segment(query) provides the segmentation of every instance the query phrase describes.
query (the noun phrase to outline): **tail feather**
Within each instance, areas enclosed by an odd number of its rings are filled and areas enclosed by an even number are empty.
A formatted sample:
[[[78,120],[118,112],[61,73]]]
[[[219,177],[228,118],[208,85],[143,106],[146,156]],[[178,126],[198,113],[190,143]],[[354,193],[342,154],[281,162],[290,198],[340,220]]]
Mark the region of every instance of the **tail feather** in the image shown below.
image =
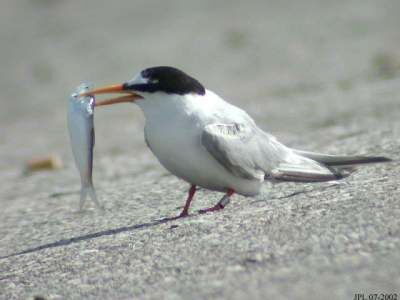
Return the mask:
[[[362,164],[379,163],[390,162],[393,160],[387,157],[379,156],[349,156],[333,155],[329,155],[318,153],[304,151],[298,150],[294,150],[295,153],[304,157],[306,157],[316,161],[330,167],[352,166]]]

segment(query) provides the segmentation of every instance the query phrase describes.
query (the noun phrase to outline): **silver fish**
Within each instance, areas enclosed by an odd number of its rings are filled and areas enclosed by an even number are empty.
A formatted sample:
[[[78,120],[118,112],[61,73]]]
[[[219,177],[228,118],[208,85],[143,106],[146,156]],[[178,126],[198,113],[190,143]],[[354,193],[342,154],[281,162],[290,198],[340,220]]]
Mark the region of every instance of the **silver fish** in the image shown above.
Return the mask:
[[[97,207],[102,208],[97,198],[92,179],[93,154],[93,150],[95,142],[95,137],[93,119],[95,100],[94,96],[81,96],[80,94],[90,90],[90,85],[82,83],[70,97],[68,111],[68,126],[71,146],[76,165],[80,174],[81,181],[80,202],[79,208],[82,209],[88,194]]]

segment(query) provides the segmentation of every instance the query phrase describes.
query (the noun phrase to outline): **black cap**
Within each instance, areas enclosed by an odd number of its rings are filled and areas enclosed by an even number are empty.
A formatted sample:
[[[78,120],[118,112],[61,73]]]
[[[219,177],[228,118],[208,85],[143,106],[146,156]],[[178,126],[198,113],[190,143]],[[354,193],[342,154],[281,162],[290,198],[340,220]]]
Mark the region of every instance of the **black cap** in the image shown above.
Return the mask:
[[[191,93],[202,95],[205,95],[205,89],[201,83],[177,68],[166,66],[161,66],[144,69],[140,75],[148,81],[145,83],[128,82],[123,85],[123,90],[128,90],[151,93],[160,92],[164,92],[168,94],[176,94],[183,95]]]

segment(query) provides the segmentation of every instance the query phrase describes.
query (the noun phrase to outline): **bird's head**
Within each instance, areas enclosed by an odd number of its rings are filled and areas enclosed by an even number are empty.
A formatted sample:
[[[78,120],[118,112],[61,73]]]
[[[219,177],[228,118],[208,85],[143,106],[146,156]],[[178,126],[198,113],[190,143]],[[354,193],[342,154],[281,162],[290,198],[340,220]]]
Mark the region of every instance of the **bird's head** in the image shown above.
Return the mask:
[[[151,101],[151,98],[156,95],[159,96],[161,92],[167,95],[183,95],[190,94],[205,95],[205,89],[200,82],[178,69],[166,66],[161,66],[157,67],[152,67],[143,70],[132,79],[124,83],[112,85],[94,89],[84,94],[90,95],[105,94],[125,94],[122,96],[96,102],[96,106],[100,106],[126,102],[145,101]]]

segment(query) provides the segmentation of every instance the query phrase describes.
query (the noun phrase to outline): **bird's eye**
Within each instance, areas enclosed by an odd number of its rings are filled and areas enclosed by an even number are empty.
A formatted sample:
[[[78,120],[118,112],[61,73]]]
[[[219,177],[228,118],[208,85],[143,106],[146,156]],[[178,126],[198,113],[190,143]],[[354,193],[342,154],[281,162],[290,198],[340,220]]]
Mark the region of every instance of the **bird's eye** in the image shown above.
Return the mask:
[[[144,78],[148,78],[149,77],[149,73],[148,70],[144,70],[141,72],[141,76]]]

